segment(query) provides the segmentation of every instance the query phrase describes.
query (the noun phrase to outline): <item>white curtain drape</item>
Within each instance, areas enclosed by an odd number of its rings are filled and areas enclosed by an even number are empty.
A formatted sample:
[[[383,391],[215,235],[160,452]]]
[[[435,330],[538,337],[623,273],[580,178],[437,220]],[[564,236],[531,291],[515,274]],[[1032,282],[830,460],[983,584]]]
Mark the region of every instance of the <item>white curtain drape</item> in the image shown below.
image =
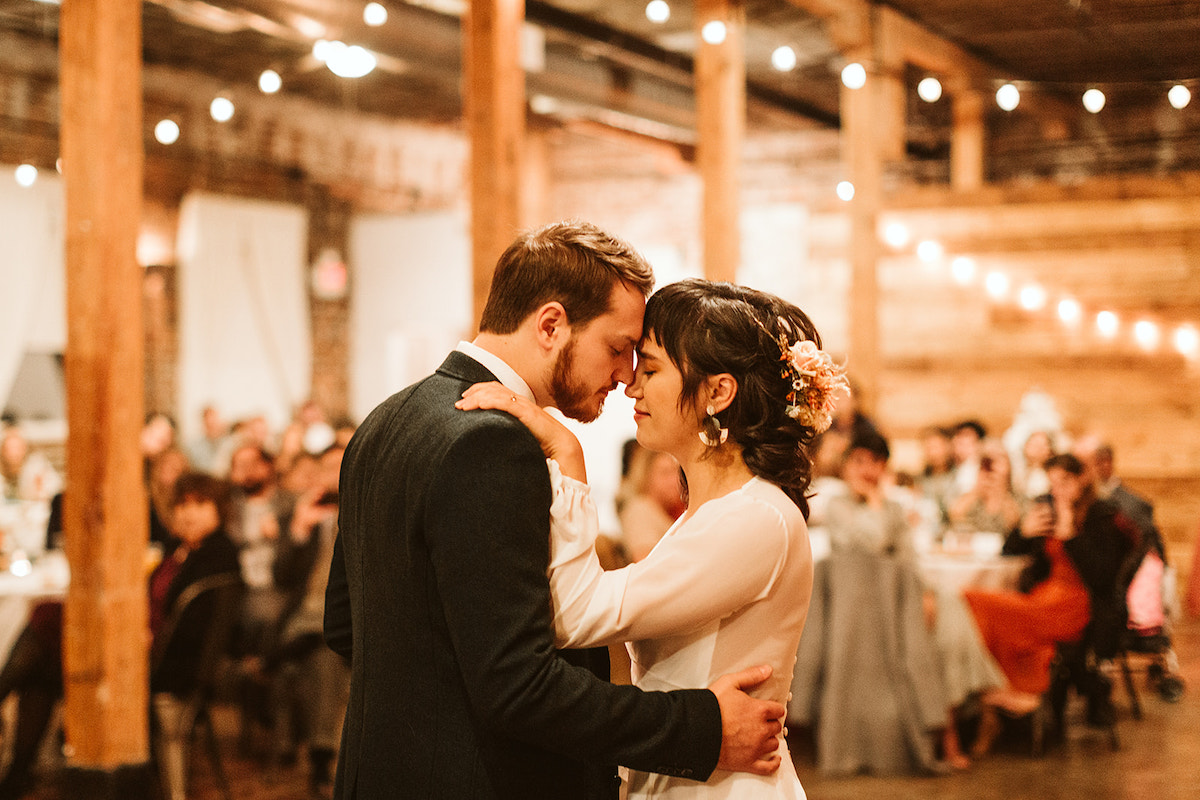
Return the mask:
[[[293,407],[308,396],[311,384],[311,330],[306,288],[307,215],[299,206],[193,193],[182,201],[178,238],[179,354],[179,424],[184,437],[198,436],[200,409],[213,403],[228,420],[263,414],[276,431],[288,422]]]
[[[351,292],[351,346],[350,401],[352,415],[359,421],[386,397],[435,369],[459,340],[473,338],[470,241],[465,213],[455,211],[409,215],[360,215],[352,221],[350,236]]]
[[[66,331],[65,314],[65,267],[63,190],[61,179],[42,170],[33,186],[21,187],[13,178],[12,167],[0,167],[0,237],[4,250],[0,263],[0,407],[9,396],[15,376],[25,351],[61,353],[65,350]]]

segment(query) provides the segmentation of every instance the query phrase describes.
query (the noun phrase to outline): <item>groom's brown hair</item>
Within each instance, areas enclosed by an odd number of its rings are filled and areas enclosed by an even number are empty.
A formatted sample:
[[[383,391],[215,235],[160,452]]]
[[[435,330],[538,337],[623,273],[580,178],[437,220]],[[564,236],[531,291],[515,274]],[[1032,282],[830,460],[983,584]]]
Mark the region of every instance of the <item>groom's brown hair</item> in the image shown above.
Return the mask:
[[[564,221],[524,233],[506,249],[498,261],[494,271],[488,298],[480,320],[480,332],[507,334],[514,332],[525,318],[547,302],[561,302],[571,326],[584,326],[608,310],[612,291],[619,281],[649,296],[654,284],[653,272],[647,261],[629,244],[587,222]]]

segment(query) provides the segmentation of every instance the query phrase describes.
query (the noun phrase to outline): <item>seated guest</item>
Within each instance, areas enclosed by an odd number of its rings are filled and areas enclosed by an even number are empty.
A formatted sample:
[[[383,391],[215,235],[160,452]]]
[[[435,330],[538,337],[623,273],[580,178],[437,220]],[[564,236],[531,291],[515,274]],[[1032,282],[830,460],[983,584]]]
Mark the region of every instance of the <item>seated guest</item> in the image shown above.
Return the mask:
[[[1053,442],[1049,431],[1038,430],[1031,433],[1025,441],[1022,452],[1022,463],[1019,476],[1014,479],[1014,484],[1022,498],[1029,499],[1040,496],[1049,492],[1049,484],[1044,465],[1055,453]]]
[[[921,439],[924,461],[924,465],[921,472],[916,478],[916,485],[922,495],[935,503],[939,512],[940,528],[944,529],[948,521],[948,506],[955,492],[953,452],[950,430],[942,427],[931,427],[923,432]]]
[[[637,562],[644,558],[686,508],[679,465],[670,454],[651,451],[638,445],[631,454],[629,470],[618,494],[617,502],[624,554],[629,562]]]
[[[1114,450],[1111,444],[1090,436],[1084,436],[1076,443],[1073,452],[1085,466],[1086,476],[1095,481],[1098,496],[1111,502],[1137,526],[1142,538],[1142,547],[1147,552],[1153,551],[1165,564],[1166,554],[1163,538],[1155,522],[1153,505],[1145,498],[1133,491],[1114,473]]]
[[[225,487],[213,477],[197,473],[185,475],[176,483],[171,523],[178,546],[160,562],[149,578],[149,616],[152,651],[164,651],[149,679],[152,693],[183,693],[194,679],[195,656],[202,640],[201,631],[207,627],[213,609],[195,605],[177,626],[167,649],[156,639],[175,610],[176,603],[190,585],[212,575],[239,572],[236,550],[223,531],[222,506]],[[18,638],[0,674],[0,702],[15,690],[20,695],[9,770],[0,783],[0,798],[18,798],[29,792],[34,784],[33,769],[40,744],[50,720],[55,703],[62,693],[62,603],[49,601],[34,608],[30,621]],[[196,631],[193,635],[180,634],[180,628]]]
[[[62,479],[44,455],[30,448],[29,442],[17,427],[6,427],[0,434],[0,501],[37,500],[48,500],[62,490]]]
[[[977,532],[999,532],[1007,534],[1019,524],[1022,511],[1021,504],[1012,487],[1010,458],[1002,446],[997,440],[986,440],[982,445],[975,485],[953,501],[948,510],[949,521],[954,528]]]
[[[1020,592],[989,592],[969,589],[964,593],[986,644],[1003,670],[1009,686],[986,696],[987,709],[974,750],[980,754],[987,751],[999,730],[998,707],[1020,715],[1037,707],[1050,684],[1050,669],[1058,644],[1078,642],[1091,624],[1090,643],[1098,659],[1112,658],[1125,624],[1125,602],[1118,589],[1118,578],[1137,535],[1133,525],[1110,504],[1097,498],[1093,484],[1084,477],[1084,466],[1074,455],[1060,454],[1046,462],[1052,493],[1037,501],[1005,543],[1005,553],[1033,555],[1034,560],[1022,576]],[[1090,718],[1097,719],[1106,713],[1110,699],[1099,689],[1089,700]]]
[[[952,437],[955,465],[954,494],[958,495],[966,492],[973,488],[977,479],[983,439],[987,437],[987,430],[979,420],[969,419],[956,424]]]

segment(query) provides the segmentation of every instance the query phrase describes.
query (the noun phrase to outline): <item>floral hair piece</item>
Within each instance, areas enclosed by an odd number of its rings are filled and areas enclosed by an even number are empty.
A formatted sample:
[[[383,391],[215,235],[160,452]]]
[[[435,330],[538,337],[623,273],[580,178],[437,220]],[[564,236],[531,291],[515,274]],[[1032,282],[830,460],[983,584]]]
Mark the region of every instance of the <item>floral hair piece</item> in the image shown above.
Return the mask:
[[[786,334],[779,334],[778,341],[781,349],[782,377],[791,384],[787,396],[786,415],[813,429],[819,434],[828,429],[832,423],[836,395],[851,392],[843,365],[836,365],[829,354],[817,347],[812,341],[802,340],[789,345]]]

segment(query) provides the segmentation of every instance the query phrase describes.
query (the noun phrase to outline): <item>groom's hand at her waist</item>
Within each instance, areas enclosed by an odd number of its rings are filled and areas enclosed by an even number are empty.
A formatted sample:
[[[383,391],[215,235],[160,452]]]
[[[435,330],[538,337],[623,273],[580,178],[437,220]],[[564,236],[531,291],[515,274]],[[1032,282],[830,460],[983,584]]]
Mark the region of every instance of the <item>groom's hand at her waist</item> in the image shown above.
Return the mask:
[[[722,721],[722,741],[718,769],[768,775],[777,771],[781,761],[777,736],[782,730],[786,707],[781,703],[753,698],[745,692],[758,686],[770,677],[772,670],[770,666],[762,665],[721,677],[709,687],[718,699]]]

